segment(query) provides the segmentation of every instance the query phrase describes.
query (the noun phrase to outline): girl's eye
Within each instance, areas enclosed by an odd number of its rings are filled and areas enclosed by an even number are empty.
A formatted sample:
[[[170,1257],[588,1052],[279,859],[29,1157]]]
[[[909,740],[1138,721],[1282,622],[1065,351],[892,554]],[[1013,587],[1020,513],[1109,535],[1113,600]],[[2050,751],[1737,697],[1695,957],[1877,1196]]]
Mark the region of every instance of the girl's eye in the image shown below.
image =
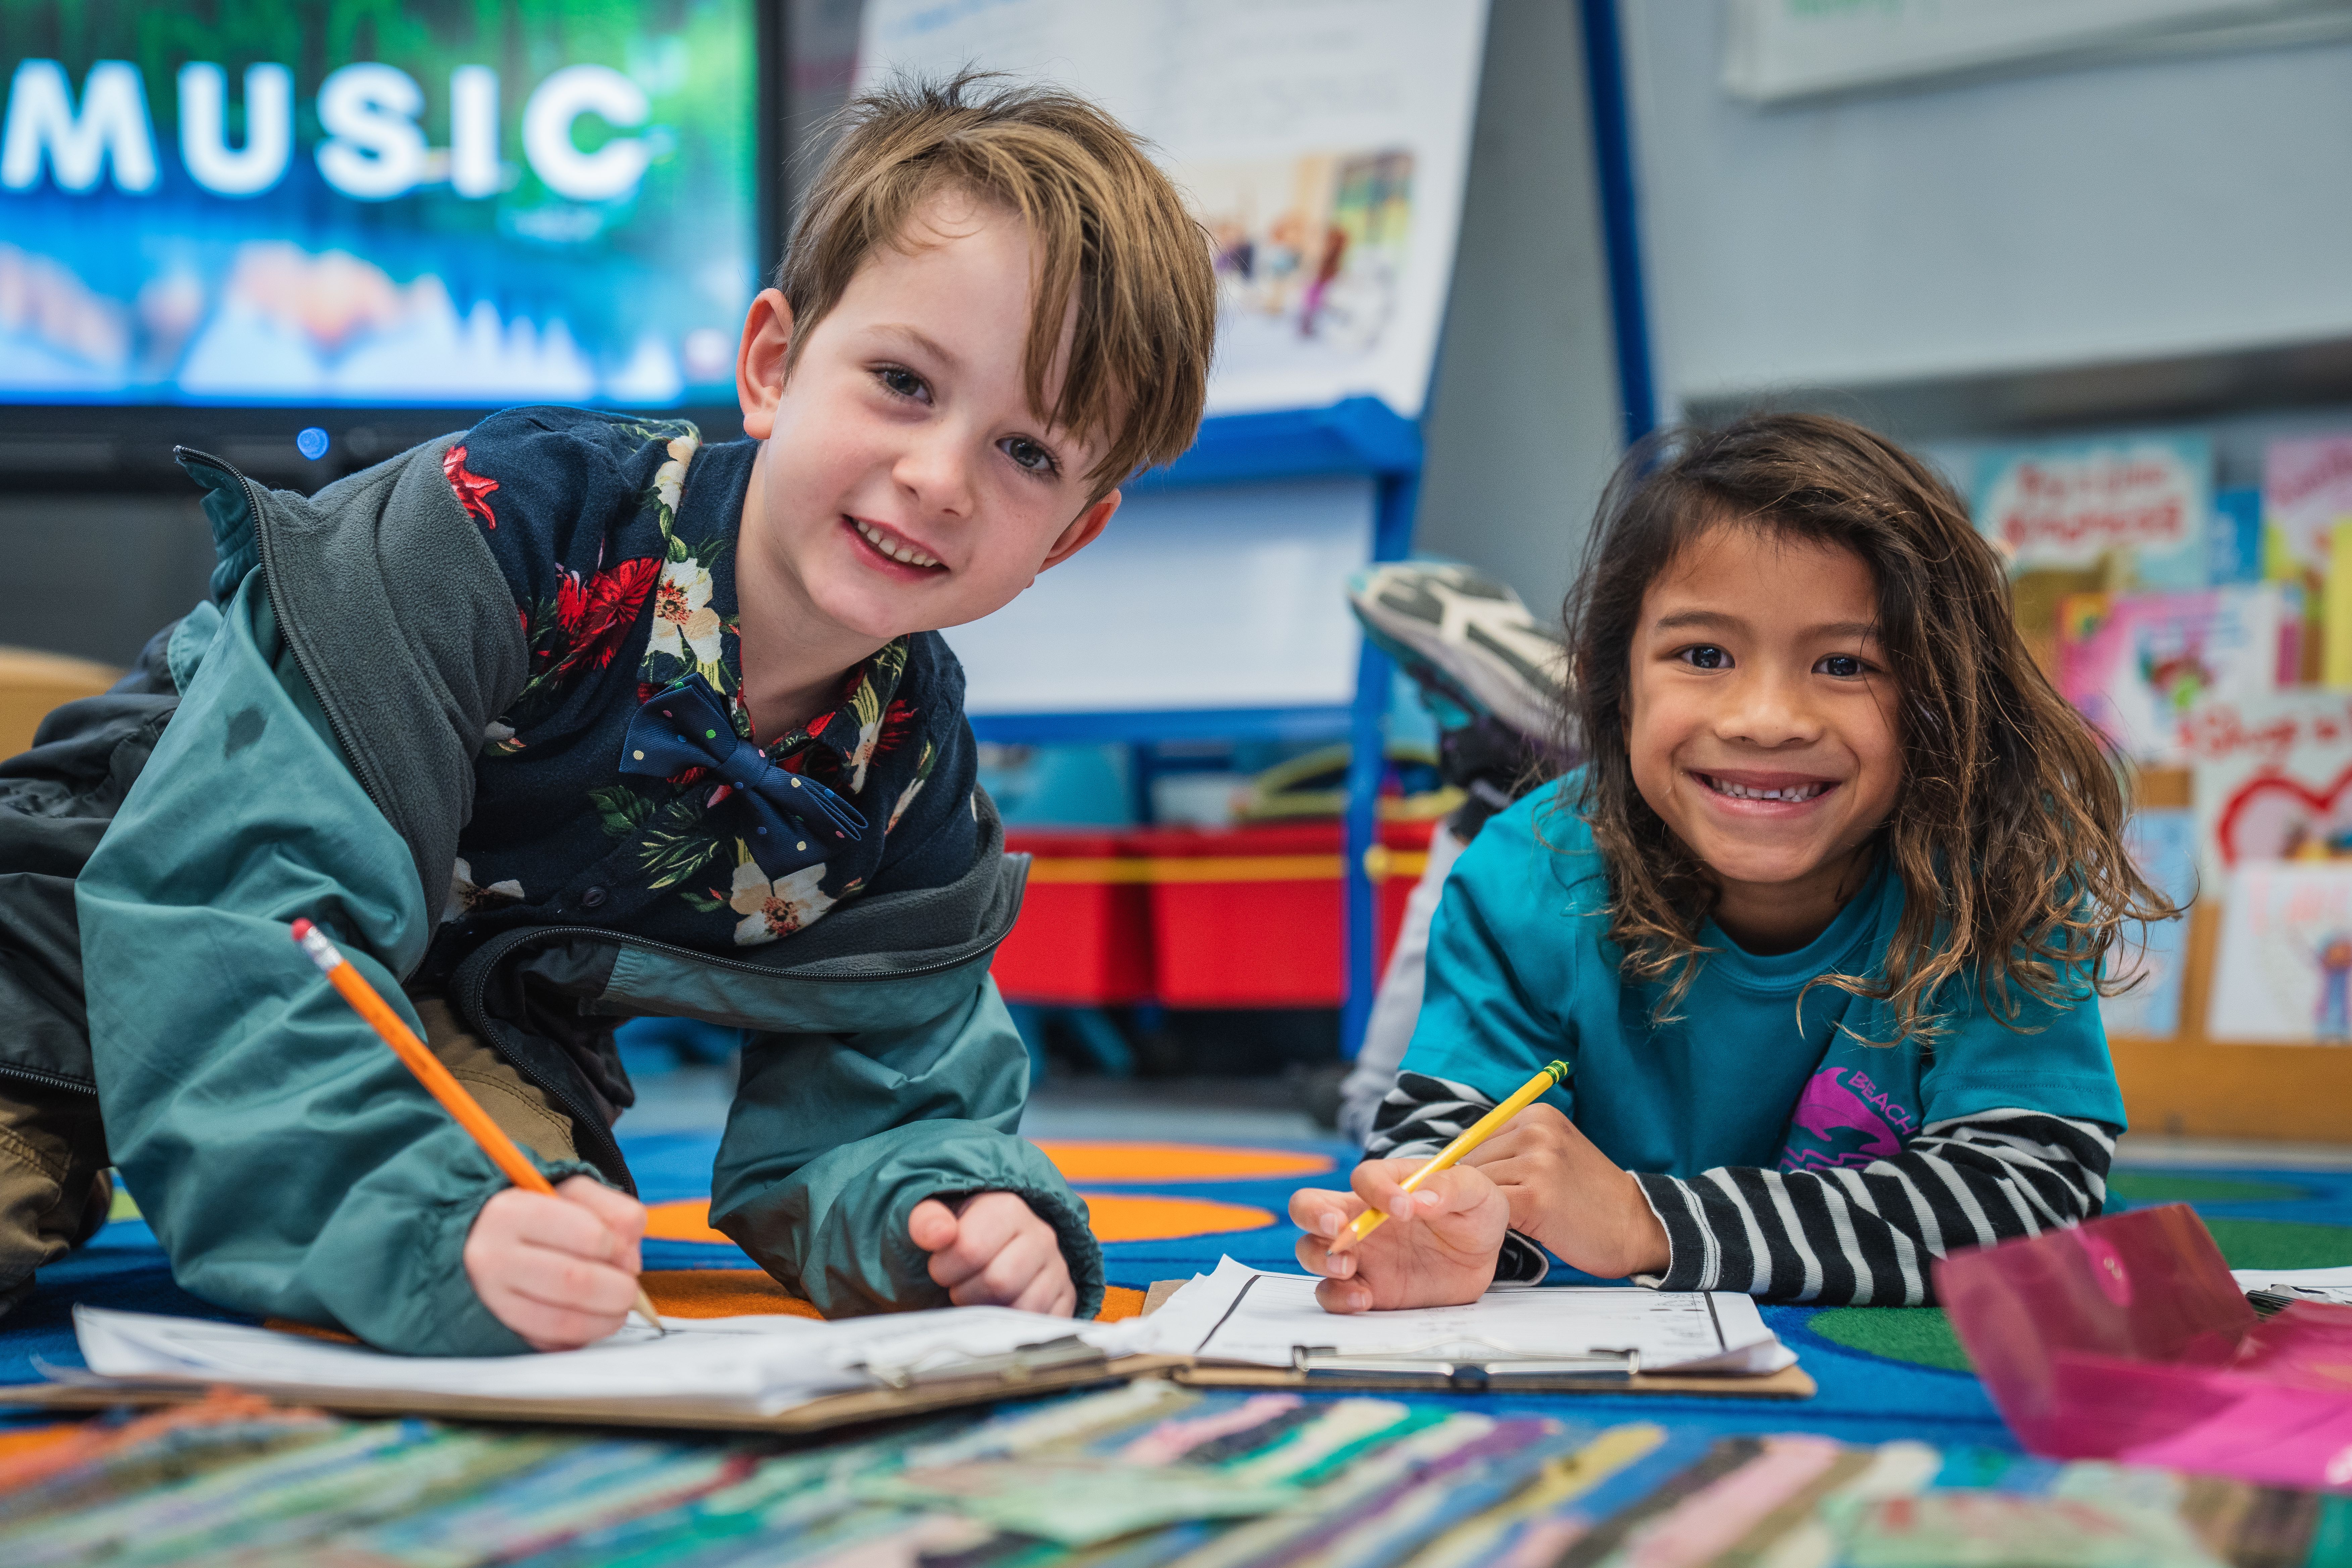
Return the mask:
[[[1820,660],[1816,668],[1819,672],[1839,679],[1854,679],[1866,674],[1868,668],[1858,657],[1845,655],[1832,655]]]
[[[1000,443],[1000,447],[1016,465],[1030,472],[1049,477],[1059,473],[1058,462],[1052,452],[1034,440],[1020,437],[1012,437]]]
[[[1731,665],[1730,656],[1726,650],[1712,645],[1702,645],[1683,650],[1680,656],[1684,660],[1697,668],[1710,670],[1728,668]]]
[[[877,379],[892,395],[910,399],[921,398],[928,389],[919,376],[902,366],[886,365],[874,372]]]

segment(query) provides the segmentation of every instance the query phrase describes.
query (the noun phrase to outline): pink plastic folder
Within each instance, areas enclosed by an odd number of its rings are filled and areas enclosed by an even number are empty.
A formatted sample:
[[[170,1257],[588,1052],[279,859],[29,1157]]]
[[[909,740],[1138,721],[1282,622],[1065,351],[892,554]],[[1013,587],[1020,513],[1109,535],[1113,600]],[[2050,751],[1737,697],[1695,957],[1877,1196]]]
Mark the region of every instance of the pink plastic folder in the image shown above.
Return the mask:
[[[2030,1451],[2057,1458],[2109,1458],[2284,1486],[2352,1491],[2352,1307],[2300,1301],[2264,1320],[2248,1304],[2205,1226],[2184,1204],[2131,1212],[1941,1259],[1937,1285],[1955,1329],[2011,1428]]]

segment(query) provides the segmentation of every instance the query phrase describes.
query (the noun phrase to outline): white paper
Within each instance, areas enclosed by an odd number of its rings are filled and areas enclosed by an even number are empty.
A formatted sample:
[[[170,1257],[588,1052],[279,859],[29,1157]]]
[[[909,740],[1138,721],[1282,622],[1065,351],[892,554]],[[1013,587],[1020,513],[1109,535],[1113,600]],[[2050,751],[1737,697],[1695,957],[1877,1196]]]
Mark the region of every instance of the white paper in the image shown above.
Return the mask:
[[[2242,1290],[2271,1290],[2305,1299],[2352,1305],[2352,1267],[2296,1269],[2232,1269],[2233,1278]]]
[[[997,1308],[950,1309],[825,1322],[782,1315],[667,1320],[664,1337],[635,1322],[604,1342],[576,1351],[488,1358],[407,1357],[248,1326],[77,1306],[76,1334],[89,1370],[105,1377],[353,1391],[375,1390],[541,1400],[691,1399],[773,1413],[823,1395],[877,1386],[863,1363],[929,1370],[1076,1334],[1110,1354],[1122,1353],[1134,1331],[1126,1324],[1094,1324]]]
[[[1751,1298],[1736,1293],[1659,1292],[1635,1287],[1569,1287],[1492,1292],[1469,1305],[1344,1315],[1327,1313],[1314,1300],[1315,1278],[1261,1272],[1225,1258],[1213,1275],[1194,1277],[1149,1319],[1150,1351],[1256,1365],[1290,1367],[1296,1346],[1327,1347],[1344,1355],[1574,1355],[1606,1350],[1636,1350],[1642,1370],[1763,1373],[1793,1364],[1796,1357],[1765,1327]]]

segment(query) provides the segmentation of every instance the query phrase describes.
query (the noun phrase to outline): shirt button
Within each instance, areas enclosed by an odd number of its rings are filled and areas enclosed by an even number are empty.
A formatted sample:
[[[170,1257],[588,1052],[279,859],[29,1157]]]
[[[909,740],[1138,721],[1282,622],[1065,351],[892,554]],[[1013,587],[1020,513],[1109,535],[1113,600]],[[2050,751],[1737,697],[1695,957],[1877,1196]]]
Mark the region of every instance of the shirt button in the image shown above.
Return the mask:
[[[583,908],[593,910],[601,906],[606,901],[608,895],[607,890],[602,887],[591,887],[583,892],[580,902]]]

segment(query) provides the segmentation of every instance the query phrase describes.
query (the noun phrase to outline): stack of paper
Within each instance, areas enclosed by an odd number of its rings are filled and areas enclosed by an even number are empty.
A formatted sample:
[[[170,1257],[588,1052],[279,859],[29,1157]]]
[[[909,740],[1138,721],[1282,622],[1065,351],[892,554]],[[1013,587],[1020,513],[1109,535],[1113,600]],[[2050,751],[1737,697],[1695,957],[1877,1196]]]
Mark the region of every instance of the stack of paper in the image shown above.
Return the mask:
[[[709,1320],[669,1319],[666,1336],[635,1322],[606,1340],[576,1351],[499,1358],[408,1358],[245,1325],[76,1307],[77,1336],[90,1372],[104,1378],[226,1384],[255,1389],[365,1390],[546,1401],[689,1400],[771,1415],[831,1394],[875,1388],[881,1370],[921,1375],[1076,1334],[1108,1353],[1122,1353],[1132,1332],[1125,1324],[1094,1324],[998,1308],[951,1309],[826,1322],[781,1315]]]

